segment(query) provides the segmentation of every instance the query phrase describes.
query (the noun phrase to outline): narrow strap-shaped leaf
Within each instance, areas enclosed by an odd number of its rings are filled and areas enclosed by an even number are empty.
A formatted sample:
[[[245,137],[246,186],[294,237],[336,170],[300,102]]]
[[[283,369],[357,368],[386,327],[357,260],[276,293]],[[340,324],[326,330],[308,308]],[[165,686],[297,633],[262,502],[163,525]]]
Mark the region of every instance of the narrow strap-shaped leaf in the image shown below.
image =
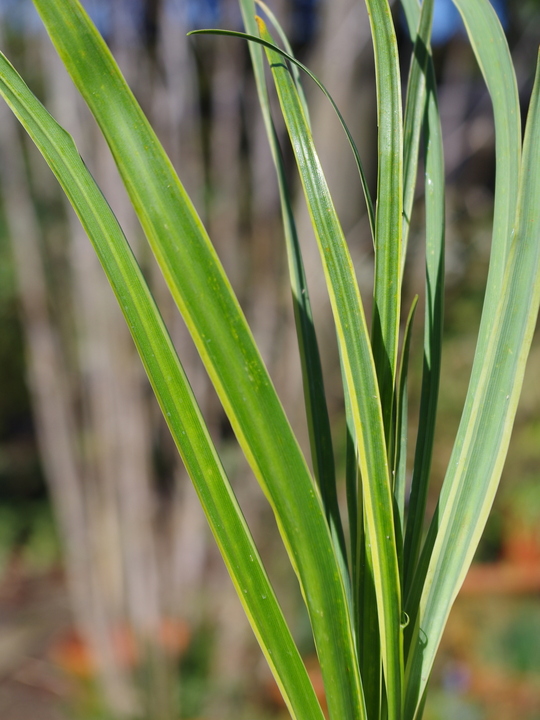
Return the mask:
[[[303,70],[317,85],[328,99],[336,114],[345,133],[350,146],[357,166],[366,203],[371,232],[373,239],[375,234],[375,214],[372,200],[359,152],[353,137],[338,107],[329,92],[320,80],[304,65],[293,56],[273,43],[266,40],[255,35],[247,34],[234,31],[217,29],[203,29],[191,31],[188,35],[205,34],[225,35],[235,37],[240,37],[259,44],[279,54],[286,59]]]
[[[444,185],[444,157],[439,113],[435,93],[435,78],[432,63],[427,67],[428,79],[428,93],[425,128],[426,161],[425,184],[426,226],[426,274],[423,370],[419,417],[404,552],[404,590],[406,598],[419,555],[424,529],[424,523],[434,442],[441,367],[444,303],[445,204]]]
[[[358,535],[361,529],[361,514],[358,507],[359,499],[359,469],[358,446],[355,434],[354,421],[349,395],[346,391],[344,395],[346,440],[345,453],[345,472],[346,494],[349,528],[350,554],[350,575],[353,588],[357,587],[358,583],[356,568],[357,562]],[[341,377],[344,377],[344,371],[341,363]],[[353,615],[357,616],[356,608]]]
[[[453,0],[463,19],[467,32],[492,100],[495,126],[496,158],[496,176],[493,233],[488,285],[486,296],[498,300],[510,245],[516,209],[521,145],[521,118],[516,77],[507,41],[499,20],[490,0]]]
[[[379,618],[373,559],[370,549],[370,537],[365,518],[363,524],[362,544],[358,549],[358,560],[359,565],[358,580],[359,585],[358,590],[358,645],[359,663],[363,684],[368,718],[380,718],[382,714],[383,697],[385,693],[385,686],[383,682],[383,650],[381,646],[381,637],[379,629]],[[361,503],[358,511],[365,509],[365,505]]]
[[[421,3],[419,0],[400,0],[400,5],[403,11],[411,40],[414,44],[419,22]]]
[[[336,327],[346,391],[349,397],[358,445],[366,527],[371,543],[371,556],[379,616],[381,643],[389,703],[389,718],[393,720],[401,714],[401,677],[402,669],[400,611],[401,603],[388,464],[376,373],[359,290],[347,246],[302,109],[290,72],[277,53],[267,48],[267,56],[274,78],[282,112],[289,132],[322,261]],[[259,20],[261,38],[272,41],[263,22]]]
[[[386,442],[390,451],[393,443],[394,425],[395,390],[399,337],[401,298],[401,258],[403,170],[403,151],[400,78],[396,38],[389,3],[385,0],[366,0],[373,40],[377,89],[378,155],[377,201],[375,227],[375,263],[371,336],[373,356],[376,369]],[[381,603],[375,575],[377,560],[373,555],[374,535],[370,523],[366,522],[365,530],[364,569],[362,584],[364,637],[363,672],[370,674],[371,688],[366,690],[366,701],[374,717],[379,717],[385,707],[389,718],[401,717],[402,707],[401,689],[386,680],[386,688],[381,688],[380,667],[377,657],[369,660],[369,644],[375,642],[377,619],[374,615],[375,601]],[[383,665],[387,674],[384,631],[379,617],[378,621]],[[386,511],[393,514],[393,506]]]
[[[422,12],[419,13],[417,0],[412,0],[412,9],[405,15],[409,22],[409,33],[414,44],[406,98],[404,125],[403,220],[402,255],[402,277],[406,259],[409,233],[417,176],[420,140],[425,114],[426,82],[427,65],[432,63],[428,48],[433,14],[434,0],[427,0],[422,3]],[[404,5],[410,4],[404,1]],[[420,24],[417,31],[418,21]]]
[[[433,0],[426,0],[419,11],[418,3],[414,0],[408,15],[411,35],[415,39],[415,27],[419,26],[415,41],[415,53],[425,56],[417,71],[423,74],[423,80],[414,79],[415,71],[411,73],[411,82],[415,82],[417,89],[412,101],[417,103],[424,102],[423,117],[419,119],[424,128],[425,149],[426,277],[424,335],[424,354],[420,408],[404,553],[404,574],[403,585],[406,598],[417,562],[424,530],[424,520],[434,439],[440,377],[444,297],[444,245],[445,233],[444,158],[441,127],[436,96],[436,84],[433,64],[430,51],[430,40]],[[416,142],[413,132],[409,142]]]
[[[390,6],[387,0],[366,0],[374,46],[377,93],[378,145],[378,167],[375,245],[375,268],[372,331],[373,354],[377,371],[386,438],[390,438],[399,338],[401,297],[401,252],[403,193],[403,143],[401,91],[397,44]]]
[[[173,296],[182,314],[242,448],[274,511],[282,537],[299,580],[309,613],[327,687],[328,704],[335,716],[348,720],[361,717],[355,652],[346,590],[322,507],[321,499],[229,282],[205,231],[168,158],[122,76],[106,45],[77,0],[35,0],[35,4],[57,50],[76,85],[96,118],[111,150],[138,216]]]
[[[340,558],[344,580],[349,586],[349,578],[347,574],[347,555],[344,535],[339,508],[330,420],[326,403],[322,366],[319,352],[303,262],[295,225],[292,220],[292,210],[290,198],[285,179],[285,170],[280,156],[279,161],[279,172],[283,179],[283,185],[280,191],[287,219],[285,234],[293,300],[293,306],[296,325],[298,329],[298,341],[302,371],[308,428],[314,473],[319,485],[327,519],[337,552]]]
[[[0,53],[0,91],[47,161],[70,200],[91,240],[125,317],[169,428],[195,486],[213,533],[250,622],[293,716],[305,720],[315,717],[322,719],[323,715],[308,677],[284,619],[252,539],[161,317],[130,248],[115,217],[82,161],[70,136],[59,126],[32,94],[7,60]]]
[[[540,62],[539,58],[525,135],[519,184],[517,213],[498,304],[493,315],[490,337],[482,357],[475,360],[483,364],[458,432],[459,440],[451,457],[445,481],[445,502],[440,501],[433,532],[435,540],[432,552],[424,554],[429,560],[415,625],[415,631],[407,665],[408,682],[406,708],[406,718],[418,717],[417,712],[450,609],[468,569],[486,522],[500,478],[523,381],[525,366],[537,319],[540,302],[540,159]]]
[[[424,359],[422,373],[422,386],[412,481],[404,553],[404,591],[406,597],[415,570],[422,541],[434,439],[441,370],[442,341],[444,306],[444,263],[445,229],[444,166],[441,126],[435,93],[435,78],[432,64],[427,69],[429,91],[425,130],[426,144],[426,171],[425,190],[426,212],[426,290],[424,326]]]
[[[271,22],[283,44],[285,50],[289,56],[294,57],[294,53],[287,37],[287,36],[277,18],[267,4],[261,0],[249,0],[249,3],[256,3],[263,11]],[[310,124],[309,109],[303,89],[300,73],[300,69],[298,63],[291,63],[291,70],[303,108],[307,122]],[[242,5],[247,5],[246,0],[240,0]],[[253,20],[254,25],[253,30],[257,29],[254,17]]]
[[[492,241],[488,276],[477,346],[463,415],[464,419],[468,416],[470,405],[474,398],[479,377],[483,370],[483,358],[491,338],[493,320],[500,297],[515,220],[521,156],[521,117],[517,83],[509,48],[503,29],[490,0],[453,0],[462,16],[472,46],[492,100],[495,128],[496,162],[496,177]],[[442,486],[441,501],[443,507],[446,500],[447,486]],[[459,452],[461,438],[458,433],[455,451]]]
[[[363,543],[359,544],[357,551],[357,560],[359,567],[354,579],[359,588],[360,596],[356,603],[359,626],[358,636],[359,658],[366,699],[368,717],[379,717],[387,703],[381,684],[380,654],[377,649],[379,643],[376,598],[373,581],[373,571],[369,551],[369,538],[365,535]],[[398,388],[396,395],[395,437],[392,450],[389,454],[392,459],[393,490],[396,542],[399,568],[403,567],[403,544],[404,530],[408,417],[408,396],[407,383],[412,325],[418,300],[417,295],[411,306],[404,333]],[[358,508],[358,516],[362,511],[362,503]]]
[[[264,72],[262,48],[253,43],[249,43],[250,50],[260,104],[274,162],[276,168],[289,271],[302,372],[307,421],[314,474],[319,484],[325,512],[346,584],[349,586],[346,548],[338,501],[331,430],[324,388],[321,360],[313,320],[311,305],[300,245],[298,239],[281,151],[272,119]],[[255,0],[241,0],[241,10],[246,28],[254,32],[258,32],[255,20]],[[269,13],[278,27],[277,21],[263,2],[264,10]],[[299,78],[295,76],[296,86],[300,93]],[[280,27],[285,44],[287,39]],[[305,98],[300,94],[306,110]]]
[[[396,396],[397,410],[396,408],[395,448],[393,465],[394,497],[397,517],[396,522],[396,538],[398,550],[398,558],[402,568],[403,541],[404,535],[407,463],[408,413],[408,374],[412,329],[419,296],[415,296],[411,305],[405,328],[399,375],[398,390]]]
[[[480,376],[483,371],[486,347],[491,338],[491,327],[501,292],[501,278],[505,267],[509,240],[512,236],[512,224],[515,213],[521,145],[520,116],[516,79],[505,35],[495,12],[489,0],[472,0],[465,2],[455,1],[464,19],[472,45],[491,96],[494,111],[497,165],[492,250],[479,335],[461,426],[467,427]],[[437,534],[437,526],[432,526],[426,538],[421,566],[414,570],[411,564],[407,573],[407,608],[412,617],[418,604],[425,574],[429,563],[429,556]],[[416,0],[404,0],[409,25],[414,24],[420,11]],[[441,509],[445,505],[450,486],[444,483],[440,499]],[[460,448],[464,435],[458,432],[454,449],[456,457],[461,452]],[[414,571],[414,588],[411,583]],[[409,633],[415,625],[411,622]],[[419,533],[418,527],[414,532]]]
[[[467,422],[476,393],[476,388],[484,368],[483,359],[492,334],[492,324],[500,297],[515,220],[521,156],[521,116],[516,77],[507,41],[501,24],[490,0],[453,0],[464,22],[472,46],[492,100],[495,130],[496,168],[493,226],[489,268],[481,320],[471,377],[463,414],[462,425]],[[448,488],[446,483],[441,490],[441,508],[445,505]],[[459,455],[463,436],[458,432],[454,452]],[[430,533],[427,540],[431,541],[435,533]]]

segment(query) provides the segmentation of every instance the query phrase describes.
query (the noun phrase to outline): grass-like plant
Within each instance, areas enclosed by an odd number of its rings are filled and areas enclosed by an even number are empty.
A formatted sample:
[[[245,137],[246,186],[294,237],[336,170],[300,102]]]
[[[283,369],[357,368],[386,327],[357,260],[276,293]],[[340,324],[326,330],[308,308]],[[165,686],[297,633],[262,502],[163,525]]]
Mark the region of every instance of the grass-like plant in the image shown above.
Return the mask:
[[[286,417],[237,300],[210,241],[176,173],[105,44],[77,0],[34,0],[55,47],[105,135],[146,235],[243,450],[273,510],[308,610],[332,720],[420,719],[431,669],[446,621],[481,536],[502,471],[540,301],[540,92],[537,73],[522,147],[517,84],[506,40],[489,0],[456,0],[493,102],[497,165],[492,250],[478,343],[463,414],[435,514],[424,537],[424,525],[440,373],[444,276],[444,177],[442,143],[430,46],[433,0],[401,0],[414,47],[404,112],[395,31],[388,0],[366,0],[374,45],[378,111],[378,174],[376,199],[371,198],[354,143],[346,130],[360,171],[375,252],[375,276],[370,329],[345,239],[314,147],[297,65],[287,48],[279,50],[262,20],[256,21],[255,0],[240,0],[261,104],[279,182],[311,444],[311,472]],[[301,720],[323,719],[322,710],[155,302],[118,223],[67,134],[36,99],[3,55],[0,61],[0,91],[56,175],[90,237],[119,302],[175,442],[193,482],[240,599],[292,716]],[[294,153],[319,248],[334,319],[341,364],[347,418],[346,525],[340,515],[328,412],[301,254],[265,83],[264,55],[268,61]],[[426,264],[423,385],[410,497],[406,504],[407,370],[412,310],[400,346],[402,284],[421,137],[425,146]],[[282,33],[269,10],[265,17]]]

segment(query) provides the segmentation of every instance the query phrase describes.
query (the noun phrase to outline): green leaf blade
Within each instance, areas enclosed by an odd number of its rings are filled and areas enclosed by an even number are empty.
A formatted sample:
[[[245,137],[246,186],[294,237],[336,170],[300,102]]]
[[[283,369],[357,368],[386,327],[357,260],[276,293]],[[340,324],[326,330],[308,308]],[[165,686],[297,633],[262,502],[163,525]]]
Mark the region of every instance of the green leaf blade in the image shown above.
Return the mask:
[[[490,337],[482,354],[474,359],[482,366],[475,376],[476,382],[469,395],[445,481],[435,521],[432,525],[418,574],[425,578],[407,671],[410,678],[406,717],[417,717],[417,710],[425,688],[446,619],[471,562],[489,513],[501,474],[523,380],[525,365],[536,323],[540,301],[540,179],[537,171],[540,161],[540,67],[539,63],[527,122],[520,175],[517,213],[499,299],[492,316]],[[421,592],[419,585],[412,589]]]
[[[346,548],[338,501],[332,438],[319,350],[314,324],[308,287],[282,155],[271,115],[269,99],[265,81],[262,48],[251,42],[249,46],[260,104],[277,175],[294,311],[301,365],[309,437],[314,473],[319,485],[326,516],[345,580],[348,585]],[[241,10],[246,29],[253,33],[258,31],[255,19],[255,0],[241,0]],[[264,3],[258,3],[268,13],[279,30],[288,54],[292,53],[287,40],[276,19]],[[298,66],[293,65],[296,70],[295,82],[300,94]],[[307,107],[303,93],[300,93],[303,107],[307,113]]]
[[[432,65],[432,60],[429,52],[431,28],[434,4],[434,0],[422,3],[422,11],[420,12],[417,0],[406,0],[403,4],[408,25],[409,34],[414,44],[406,98],[404,125],[404,166],[403,197],[402,276],[404,270],[406,258],[410,225],[417,177],[420,142],[425,113],[426,91],[426,78],[428,65]]]
[[[445,212],[444,179],[444,159],[440,121],[435,92],[435,78],[432,64],[427,69],[429,93],[427,101],[426,123],[426,290],[424,332],[424,353],[418,434],[416,444],[404,553],[404,590],[407,597],[417,563],[424,531],[425,516],[434,443],[441,369],[443,332],[444,296]]]
[[[171,433],[194,484],[213,533],[250,622],[293,717],[304,720],[316,717],[322,720],[323,715],[307,674],[285,621],[251,536],[166,329],[140,270],[118,223],[81,159],[71,138],[53,119],[35,98],[6,59],[0,53],[0,91],[44,156],[70,200],[91,240],[120,305]]]
[[[333,679],[327,684],[328,704],[349,705],[342,718],[360,718],[355,681],[355,656],[351,635],[347,593],[317,489],[263,363],[245,319],[210,241],[169,160],[126,84],[108,49],[77,0],[36,0],[35,4],[62,60],[98,122],[106,138],[138,216],[174,298],[181,311],[243,451],[272,507],[285,545],[298,576],[320,654],[323,674]]]
[[[406,154],[410,164],[416,163],[420,133],[411,125],[419,123],[423,130],[425,145],[426,278],[424,333],[424,354],[419,419],[404,552],[404,593],[407,598],[419,555],[424,531],[424,522],[434,441],[441,365],[444,297],[445,205],[445,183],[443,141],[438,107],[435,74],[430,47],[430,38],[433,9],[433,0],[426,0],[420,9],[416,0],[406,3],[409,31],[415,43],[414,51],[415,57],[411,71],[406,122],[409,126]],[[406,182],[413,184],[411,167]],[[412,204],[412,189],[409,195],[405,202]]]
[[[408,420],[408,373],[413,324],[419,296],[415,296],[411,305],[405,328],[400,366],[398,388],[396,395],[396,423],[393,459],[394,485],[393,491],[394,495],[396,512],[396,533],[398,544],[398,556],[400,560],[400,567],[403,568],[403,544],[405,521],[406,489],[407,456]]]
[[[521,143],[521,120],[517,82],[507,41],[502,27],[490,0],[453,0],[463,19],[467,32],[492,100],[496,135],[496,178],[492,249],[490,261],[490,278],[488,282],[492,287],[493,297],[498,299],[510,246],[510,240],[515,218],[519,180]]]
[[[341,227],[334,208],[293,81],[280,56],[267,48],[267,55],[274,77],[278,96],[297,162],[322,260],[336,326],[341,359],[359,450],[359,459],[363,485],[364,510],[371,544],[371,554],[379,618],[381,642],[389,702],[389,718],[399,718],[401,711],[401,675],[402,671],[400,614],[401,602],[388,463],[378,385],[367,327],[352,263]],[[272,41],[261,20],[261,37]]]
[[[375,269],[372,335],[373,353],[378,376],[386,438],[390,438],[398,353],[401,304],[401,268],[403,208],[403,139],[400,77],[396,37],[389,3],[385,0],[366,0],[374,47],[377,88],[378,146],[378,168],[375,243]]]

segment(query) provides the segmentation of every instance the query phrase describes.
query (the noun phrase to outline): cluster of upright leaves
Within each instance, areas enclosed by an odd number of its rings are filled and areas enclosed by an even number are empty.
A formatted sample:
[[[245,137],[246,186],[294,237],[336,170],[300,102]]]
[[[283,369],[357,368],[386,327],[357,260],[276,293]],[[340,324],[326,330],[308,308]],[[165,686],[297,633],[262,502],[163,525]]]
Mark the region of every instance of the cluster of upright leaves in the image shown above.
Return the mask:
[[[540,179],[535,171],[540,161],[539,88],[535,82],[523,150],[515,78],[506,40],[488,0],[456,0],[493,101],[496,133],[497,173],[492,256],[477,350],[463,416],[435,516],[422,543],[439,385],[444,285],[444,177],[442,143],[430,46],[433,0],[401,0],[414,47],[404,113],[401,106],[401,79],[394,26],[388,0],[366,0],[374,44],[379,129],[376,204],[371,198],[356,146],[341,116],[359,171],[374,243],[375,276],[370,329],[347,245],[314,145],[297,63],[271,10],[258,3],[285,44],[281,50],[256,12],[254,0],[239,0],[247,34],[231,33],[248,38],[260,102],[278,176],[311,444],[313,477],[287,420],[238,303],[210,241],[173,168],[104,43],[77,0],[33,0],[52,40],[107,140],[146,235],[247,458],[272,507],[304,597],[323,674],[329,714],[333,720],[420,719],[427,682],[446,620],[484,527],[504,461],[540,299]],[[318,701],[159,312],[120,227],[67,135],[34,97],[4,56],[0,57],[0,91],[43,154],[80,217],[115,292],[167,422],[199,497],[249,620],[294,719],[324,718]],[[265,82],[265,55],[291,141],[317,241],[333,313],[340,355],[347,420],[347,535],[340,515],[329,418],[302,256]],[[421,139],[425,148],[426,266],[423,383],[409,506],[406,514],[407,371],[413,304],[399,352],[402,286]]]

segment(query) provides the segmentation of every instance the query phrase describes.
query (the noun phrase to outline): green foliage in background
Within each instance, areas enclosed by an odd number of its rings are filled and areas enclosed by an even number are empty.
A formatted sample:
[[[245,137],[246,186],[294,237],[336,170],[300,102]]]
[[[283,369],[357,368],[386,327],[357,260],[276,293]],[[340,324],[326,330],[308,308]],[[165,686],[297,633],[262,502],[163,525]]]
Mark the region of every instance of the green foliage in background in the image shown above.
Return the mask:
[[[281,50],[251,0],[240,0],[262,110],[278,176],[311,444],[312,473],[289,424],[240,307],[204,227],[162,147],[123,78],[109,50],[77,0],[33,0],[54,45],[105,136],[152,250],[188,327],[240,445],[273,510],[308,611],[332,720],[412,720],[422,716],[427,684],[446,620],[482,534],[502,471],[540,301],[540,158],[539,79],[535,81],[522,148],[516,79],[504,33],[488,0],[456,0],[493,102],[496,134],[497,173],[491,259],[475,359],[462,417],[434,518],[423,536],[440,377],[444,286],[444,172],[441,134],[430,45],[433,1],[402,0],[413,47],[404,109],[394,24],[388,0],[367,0],[375,56],[378,120],[378,171],[376,197],[371,198],[355,143],[346,128],[362,182],[375,252],[374,291],[368,320],[345,238],[313,142],[298,66],[287,45]],[[72,140],[40,104],[4,57],[0,60],[0,92],[41,151],[73,205],[94,246],[127,321],[167,423],[196,490],[248,618],[293,718],[312,720],[324,716],[226,474],[151,293],[119,225],[81,159]],[[335,323],[347,417],[347,524],[341,517],[324,385],[299,241],[265,81],[266,61],[290,138],[318,246]],[[422,392],[409,502],[406,509],[407,375],[413,310],[401,306],[407,243],[421,146],[424,150],[426,269]],[[273,34],[283,36],[274,16],[265,12]]]

